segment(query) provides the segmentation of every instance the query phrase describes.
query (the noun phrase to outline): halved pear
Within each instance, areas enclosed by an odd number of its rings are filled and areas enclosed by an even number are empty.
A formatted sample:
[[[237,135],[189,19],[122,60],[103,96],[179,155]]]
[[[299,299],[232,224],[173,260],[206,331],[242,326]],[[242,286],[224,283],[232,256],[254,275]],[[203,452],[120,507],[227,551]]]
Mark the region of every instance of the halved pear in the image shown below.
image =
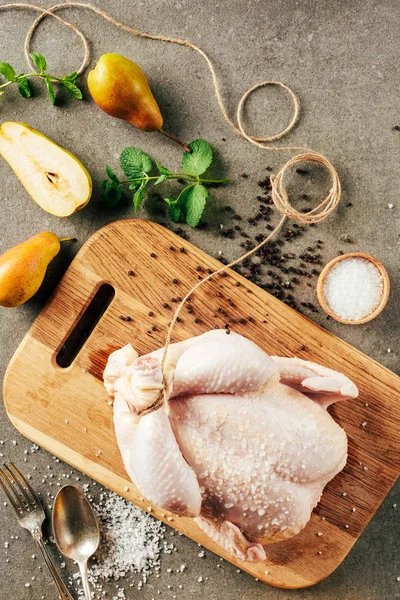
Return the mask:
[[[61,217],[66,217],[81,209],[89,202],[92,191],[92,180],[87,170],[75,156],[52,141],[38,131],[24,123],[14,122],[4,122],[0,127],[0,153],[13,170],[27,191],[39,206],[51,214]]]

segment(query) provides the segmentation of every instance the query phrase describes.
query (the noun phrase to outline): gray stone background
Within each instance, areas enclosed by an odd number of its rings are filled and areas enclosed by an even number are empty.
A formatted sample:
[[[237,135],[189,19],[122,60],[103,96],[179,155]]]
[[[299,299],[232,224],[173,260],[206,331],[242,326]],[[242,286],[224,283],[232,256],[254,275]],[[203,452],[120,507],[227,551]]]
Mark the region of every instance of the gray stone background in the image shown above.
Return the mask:
[[[213,58],[220,77],[224,98],[232,115],[243,91],[262,79],[283,80],[298,93],[303,107],[299,125],[284,141],[284,145],[306,145],[328,156],[338,170],[343,186],[343,203],[335,215],[292,247],[300,250],[317,237],[324,239],[324,263],[342,250],[370,252],[384,263],[390,275],[392,291],[388,307],[378,319],[363,327],[350,327],[327,321],[321,312],[307,315],[389,368],[398,371],[399,297],[399,166],[400,132],[392,128],[400,123],[399,4],[396,0],[309,1],[271,0],[226,1],[152,0],[131,2],[100,0],[96,3],[119,19],[148,32],[186,38],[201,46]],[[66,246],[52,263],[40,292],[20,309],[0,309],[1,376],[11,356],[81,244],[103,224],[132,215],[129,203],[110,213],[101,205],[99,189],[106,162],[117,167],[119,152],[128,145],[136,145],[172,168],[180,163],[180,150],[158,134],[140,133],[124,122],[111,119],[94,106],[87,92],[86,75],[79,81],[84,90],[83,103],[60,94],[59,107],[52,108],[41,85],[34,84],[35,97],[27,101],[9,89],[0,102],[0,120],[25,121],[74,153],[85,163],[94,180],[94,196],[86,209],[63,221],[46,213],[31,200],[5,162],[0,163],[1,191],[1,252],[43,230],[51,230],[62,236],[77,236],[77,244]],[[114,51],[130,57],[145,70],[165,118],[165,128],[188,141],[201,136],[211,142],[217,154],[219,171],[234,181],[229,187],[212,190],[212,205],[205,218],[212,224],[206,231],[189,231],[191,241],[211,254],[232,258],[240,252],[239,239],[227,240],[219,236],[219,223],[229,225],[229,219],[222,207],[228,203],[246,218],[256,212],[257,181],[264,176],[266,165],[276,170],[290,157],[287,153],[263,152],[236,136],[223,120],[214,96],[210,75],[202,58],[187,48],[138,39],[121,32],[90,12],[72,9],[62,13],[80,26],[91,42],[92,65],[103,52]],[[139,594],[143,600],[153,598],[160,588],[162,598],[189,598],[303,599],[390,600],[400,597],[399,526],[396,489],[393,489],[346,560],[329,578],[311,589],[300,591],[277,590],[254,580],[225,562],[217,571],[218,558],[209,552],[200,560],[197,545],[184,537],[174,537],[179,552],[163,557],[160,578],[152,578]],[[27,534],[18,530],[8,508],[0,504],[0,585],[2,597],[37,600],[57,597],[46,576],[41,575],[30,554],[35,551]],[[49,464],[55,479],[70,470],[43,451],[24,454],[32,446],[11,427],[2,407],[0,434],[4,459],[26,464],[36,488],[47,494],[53,491],[41,480]],[[78,67],[83,49],[72,33],[48,19],[34,38],[34,47],[47,57],[50,70],[62,75]],[[283,94],[271,88],[256,93],[245,110],[250,131],[270,134],[285,125],[291,113]],[[23,53],[24,36],[34,16],[28,11],[0,12],[0,60],[11,62],[19,73],[27,68]],[[323,181],[292,179],[292,188],[299,191],[301,186],[316,197],[322,190]],[[295,298],[316,303],[315,289],[299,286]],[[164,222],[163,216],[150,201],[140,216]],[[165,571],[185,560],[189,566],[184,578]],[[126,592],[128,598],[140,597],[135,587]],[[354,243],[344,243],[339,236],[349,235]],[[10,541],[10,549],[2,549],[5,540]],[[29,588],[23,585],[37,575]],[[205,579],[201,585],[196,581],[200,575]],[[248,180],[238,176],[248,172]]]

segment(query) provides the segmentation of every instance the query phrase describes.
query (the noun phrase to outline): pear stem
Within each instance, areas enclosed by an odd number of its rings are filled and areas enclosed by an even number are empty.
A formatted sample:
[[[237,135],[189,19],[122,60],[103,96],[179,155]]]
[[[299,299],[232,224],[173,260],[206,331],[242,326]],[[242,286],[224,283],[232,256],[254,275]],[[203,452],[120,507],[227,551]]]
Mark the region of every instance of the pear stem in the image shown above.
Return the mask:
[[[61,243],[69,241],[77,241],[77,238],[67,237],[63,238],[59,238],[59,242]]]
[[[186,152],[190,153],[193,151],[189,148],[190,147],[174,136],[166,132],[162,129],[158,130],[165,136],[170,139],[179,144]]]

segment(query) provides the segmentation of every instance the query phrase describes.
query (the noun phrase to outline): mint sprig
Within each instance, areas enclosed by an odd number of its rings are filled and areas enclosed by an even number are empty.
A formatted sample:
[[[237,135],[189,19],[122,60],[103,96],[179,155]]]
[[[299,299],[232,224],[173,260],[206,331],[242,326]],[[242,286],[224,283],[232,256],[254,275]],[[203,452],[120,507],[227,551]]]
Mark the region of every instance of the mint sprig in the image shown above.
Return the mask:
[[[4,62],[0,62],[0,74],[6,79],[5,83],[0,84],[0,96],[3,95],[5,88],[12,84],[17,84],[19,92],[23,98],[30,98],[32,94],[29,83],[29,79],[36,77],[44,80],[52,105],[56,105],[56,94],[54,84],[59,84],[67,90],[69,94],[78,99],[82,99],[82,92],[76,84],[77,73],[73,72],[62,78],[58,78],[52,75],[47,72],[47,62],[44,56],[39,53],[30,53],[30,57],[39,71],[25,74],[17,74],[13,67],[8,63]]]
[[[149,184],[158,185],[167,180],[177,180],[186,184],[176,198],[164,197],[164,201],[168,206],[168,214],[172,221],[178,223],[182,217],[192,227],[196,227],[200,221],[208,199],[208,192],[207,185],[228,183],[230,179],[212,179],[201,177],[212,164],[213,154],[210,144],[204,140],[195,140],[189,144],[191,152],[184,151],[182,159],[182,166],[183,172],[173,172],[159,162],[153,160],[141,150],[135,147],[129,147],[124,149],[120,157],[120,166],[127,179],[121,181],[108,164],[106,168],[107,179],[102,182],[103,193],[105,204],[111,208],[117,205],[122,196],[121,186],[128,184],[128,188],[133,191],[133,204],[135,215],[139,212]]]
[[[212,162],[213,158],[213,152],[209,143],[201,139],[199,139],[189,143],[190,153],[185,151],[182,158],[182,167],[184,172],[188,174],[198,176],[204,173],[208,169]]]

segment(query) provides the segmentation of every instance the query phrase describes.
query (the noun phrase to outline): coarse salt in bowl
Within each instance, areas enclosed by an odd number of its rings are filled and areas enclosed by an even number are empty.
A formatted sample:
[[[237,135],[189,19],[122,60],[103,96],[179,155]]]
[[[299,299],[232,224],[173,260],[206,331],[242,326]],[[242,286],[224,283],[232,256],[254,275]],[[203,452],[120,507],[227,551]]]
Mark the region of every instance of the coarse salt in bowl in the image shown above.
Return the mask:
[[[381,263],[369,255],[361,253],[352,253],[339,256],[331,261],[322,271],[318,281],[317,291],[320,303],[325,312],[340,322],[350,324],[362,324],[374,318],[383,310],[388,298],[390,285],[388,276],[386,271]]]

